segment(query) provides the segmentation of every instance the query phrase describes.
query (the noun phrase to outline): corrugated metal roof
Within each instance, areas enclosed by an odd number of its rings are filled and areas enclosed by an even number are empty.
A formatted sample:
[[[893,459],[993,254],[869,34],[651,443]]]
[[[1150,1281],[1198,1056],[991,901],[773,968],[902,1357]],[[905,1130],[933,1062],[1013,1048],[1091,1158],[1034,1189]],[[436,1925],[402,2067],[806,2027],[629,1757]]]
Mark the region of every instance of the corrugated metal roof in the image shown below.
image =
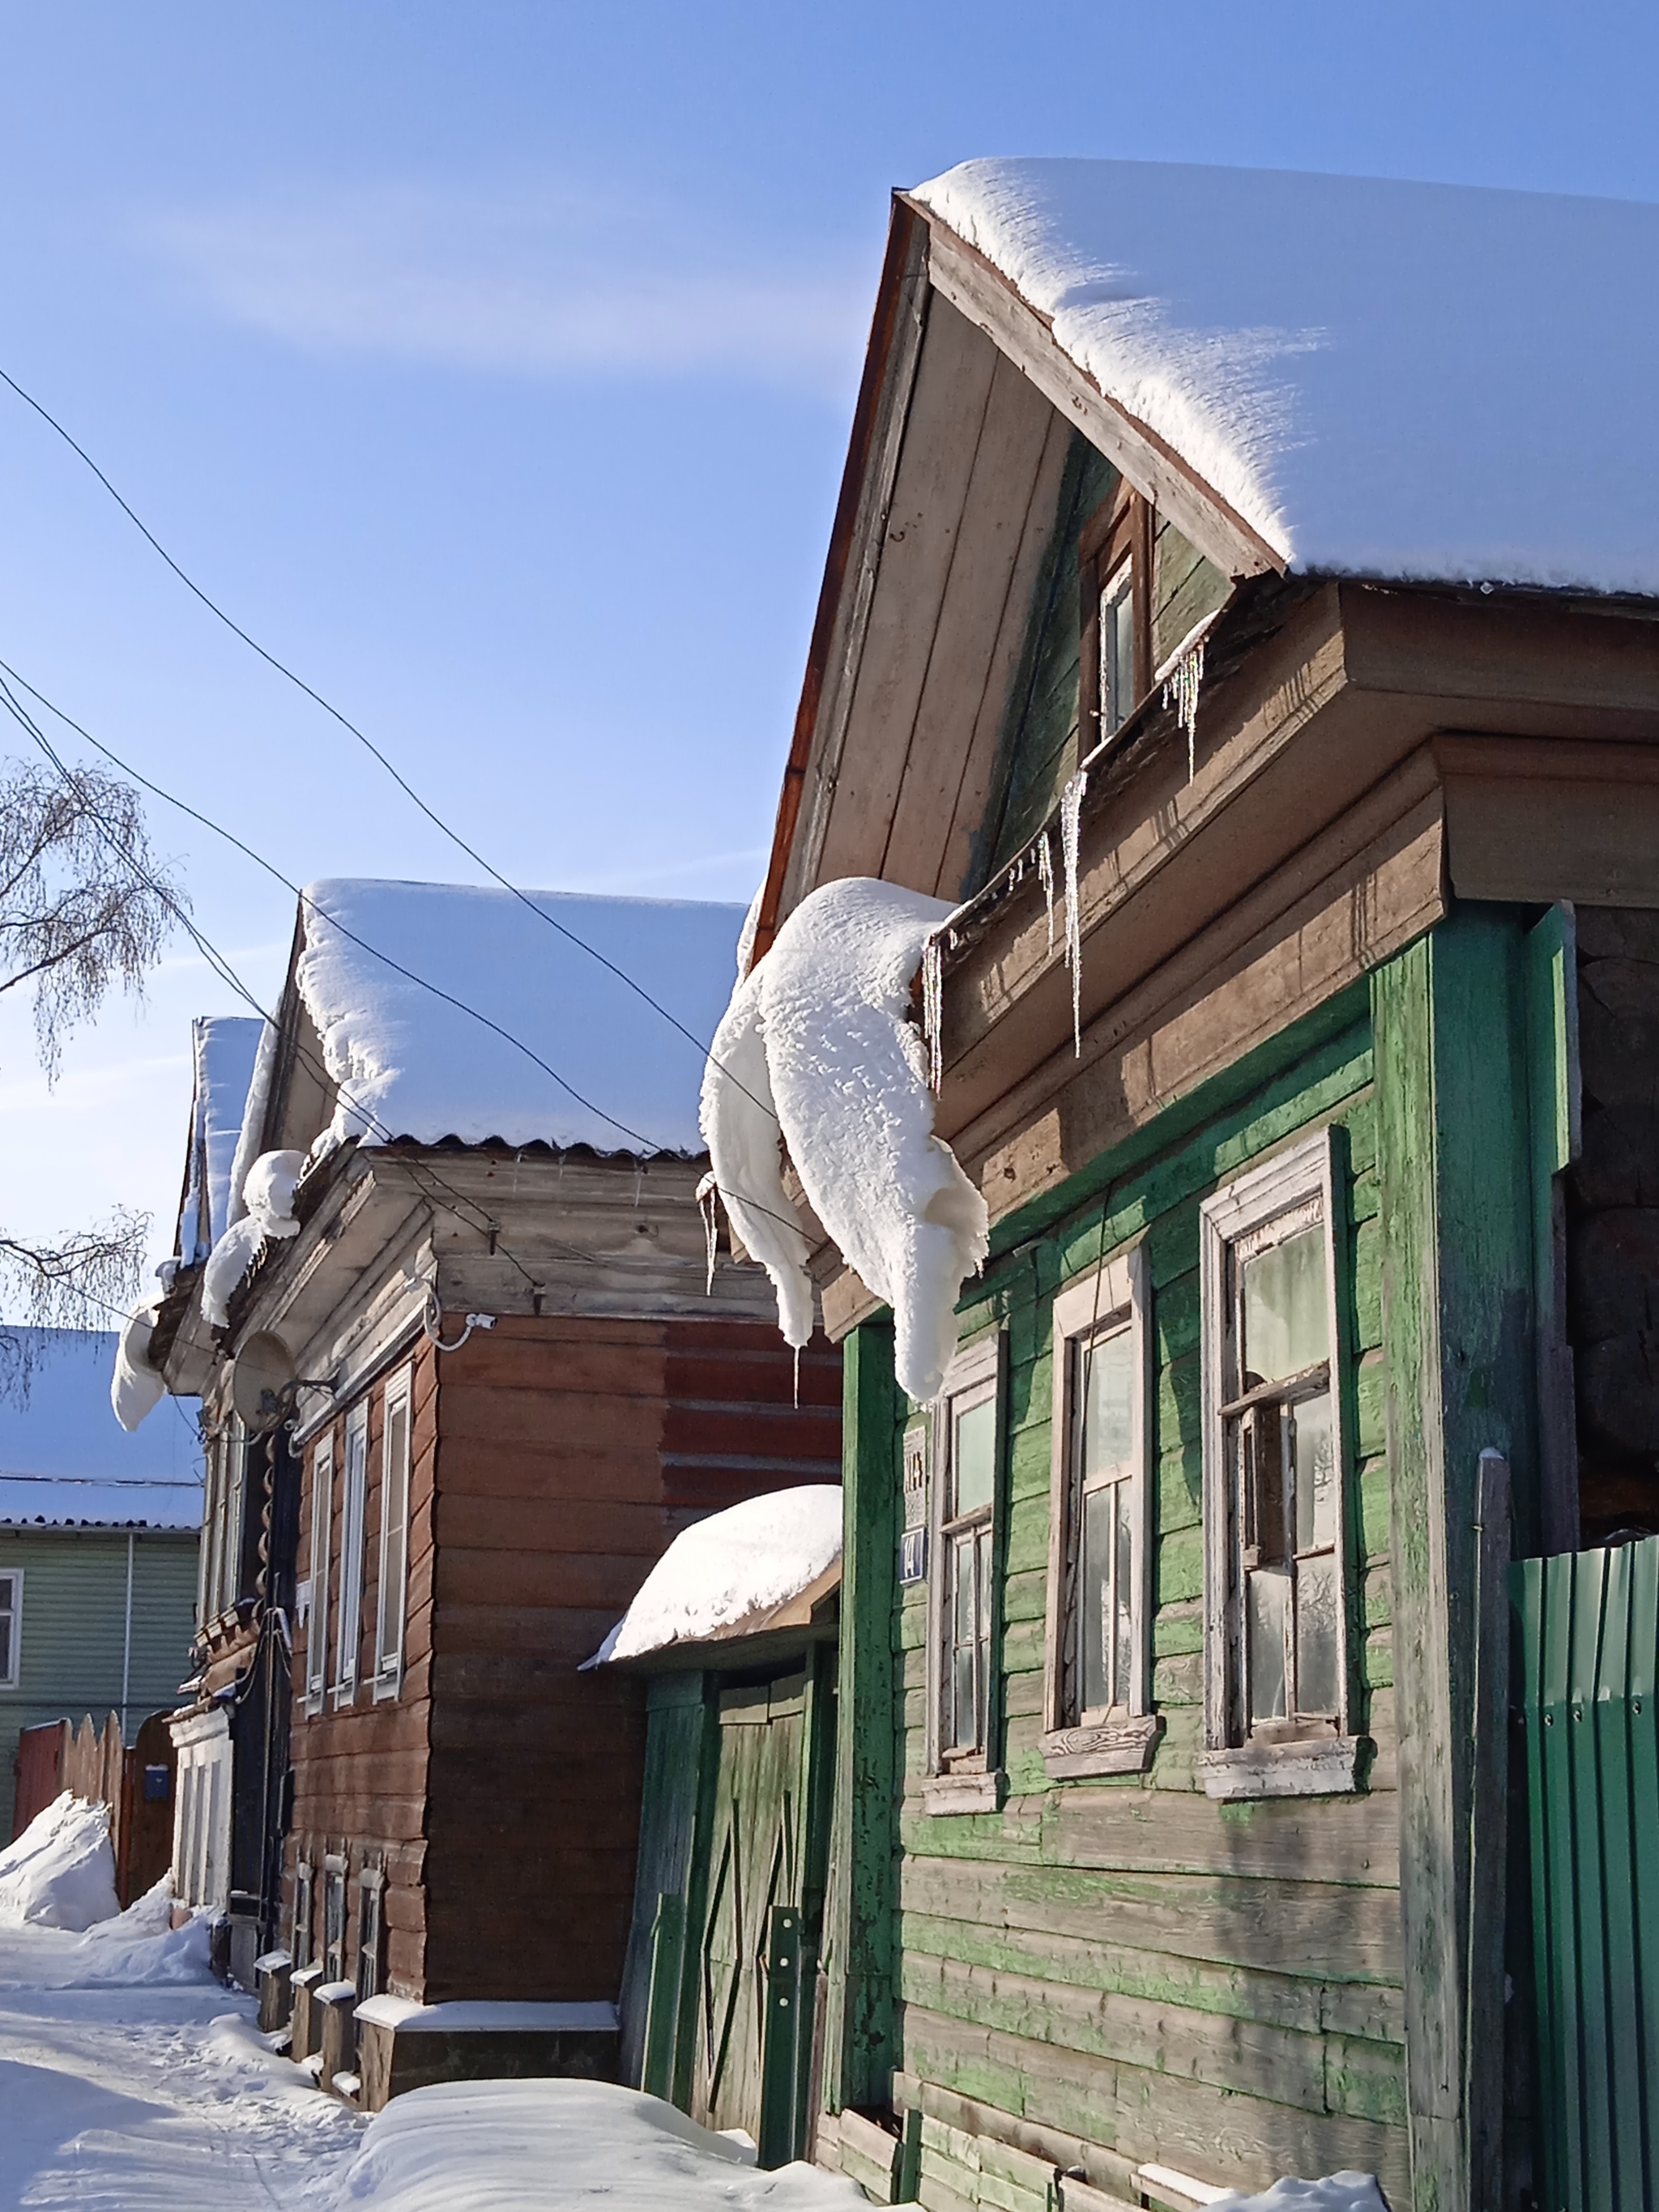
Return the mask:
[[[0,1468],[0,1528],[44,1527],[135,1528],[163,1530],[198,1530],[203,1518],[204,1490],[201,1483],[145,1478],[118,1480],[19,1474]]]
[[[123,1432],[111,1410],[109,1388],[117,1340],[111,1331],[8,1330],[27,1371],[27,1390],[0,1399],[0,1526],[193,1528],[200,1526],[203,1492],[201,1449],[192,1415],[174,1401],[136,1434]]]

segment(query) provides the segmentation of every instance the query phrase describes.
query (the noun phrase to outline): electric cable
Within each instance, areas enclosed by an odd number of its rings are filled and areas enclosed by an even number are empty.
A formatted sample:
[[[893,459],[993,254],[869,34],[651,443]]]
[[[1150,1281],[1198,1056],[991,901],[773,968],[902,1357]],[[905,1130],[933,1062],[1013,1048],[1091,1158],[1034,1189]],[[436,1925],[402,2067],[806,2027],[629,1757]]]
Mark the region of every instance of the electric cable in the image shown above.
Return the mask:
[[[631,975],[538,904],[490,863],[427,802],[374,741],[350,719],[235,622],[174,559],[91,456],[46,408],[0,367],[0,380],[21,398],[81,459],[173,574],[209,611],[248,647],[334,720],[368,750],[424,817],[477,866],[549,926],[606,969],[689,1042],[708,1060],[709,1048]]]

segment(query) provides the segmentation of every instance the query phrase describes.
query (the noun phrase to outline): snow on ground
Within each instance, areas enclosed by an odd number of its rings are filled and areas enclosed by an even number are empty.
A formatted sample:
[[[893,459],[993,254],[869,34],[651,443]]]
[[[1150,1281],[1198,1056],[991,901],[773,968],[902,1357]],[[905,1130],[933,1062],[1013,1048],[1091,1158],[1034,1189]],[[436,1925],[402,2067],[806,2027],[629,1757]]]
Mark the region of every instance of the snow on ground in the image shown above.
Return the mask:
[[[372,2122],[345,2181],[341,2204],[360,2212],[860,2212],[868,2202],[849,2180],[799,2162],[769,2172],[755,2169],[750,2151],[698,2125],[665,2103],[616,2086],[577,2081],[447,2083],[397,2100]]]
[[[703,1125],[720,1191],[738,1235],[774,1279],[785,1339],[799,1347],[811,1330],[811,1297],[803,1239],[793,1225],[777,1164],[778,1126],[813,1212],[860,1280],[895,1311],[896,1376],[915,1401],[935,1396],[956,1343],[955,1307],[963,1282],[985,1259],[988,1227],[986,1203],[933,1129],[934,1104],[922,1039],[908,1014],[927,939],[952,909],[946,903],[874,878],[849,878],[819,886],[788,917],[763,961],[738,988],[717,1034],[703,1083]]]
[[[0,1929],[0,2212],[23,2206],[92,2212],[228,2212],[277,2203],[332,2212],[362,2123],[313,2088],[299,2069],[270,2056],[252,2026],[252,2003],[222,1988],[206,1971],[204,1925],[156,1934],[169,1913],[164,1899],[153,1898],[82,1936],[36,1928]]]
[[[967,161],[918,188],[916,197],[1000,268],[1103,390],[1168,443],[1297,570],[1659,592],[1659,539],[1652,527],[1651,488],[1659,472],[1659,415],[1650,400],[1659,362],[1659,207],[1626,202],[1348,177],[1121,161],[989,158]]]
[[[783,1605],[808,1589],[842,1554],[842,1492],[839,1485],[801,1486],[752,1498],[708,1516],[682,1531],[655,1564],[622,1620],[611,1631],[589,1666],[708,1637],[753,1614]]]
[[[0,1855],[0,1926],[29,1926],[82,1932],[99,1922],[112,1922],[118,1911],[107,1807],[82,1801],[66,1791],[41,1810]]]

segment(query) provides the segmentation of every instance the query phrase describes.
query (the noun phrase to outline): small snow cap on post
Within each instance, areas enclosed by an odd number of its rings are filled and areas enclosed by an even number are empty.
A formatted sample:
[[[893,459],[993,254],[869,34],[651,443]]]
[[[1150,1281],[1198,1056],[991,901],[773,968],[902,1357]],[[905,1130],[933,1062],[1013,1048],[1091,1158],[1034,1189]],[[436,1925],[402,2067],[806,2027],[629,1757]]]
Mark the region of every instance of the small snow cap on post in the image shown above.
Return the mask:
[[[740,1237],[774,1279],[785,1339],[799,1348],[811,1333],[812,1297],[805,1241],[784,1192],[779,1150],[781,1136],[813,1210],[854,1273],[895,1313],[896,1379],[916,1401],[936,1395],[956,1341],[955,1305],[963,1280],[982,1264],[988,1244],[988,1210],[948,1146],[933,1134],[934,1104],[924,1042],[909,1017],[912,989],[930,934],[953,910],[949,904],[877,879],[853,878],[823,885],[789,915],[766,957],[740,986],[714,1040],[703,1085],[702,1124],[720,1191]]]

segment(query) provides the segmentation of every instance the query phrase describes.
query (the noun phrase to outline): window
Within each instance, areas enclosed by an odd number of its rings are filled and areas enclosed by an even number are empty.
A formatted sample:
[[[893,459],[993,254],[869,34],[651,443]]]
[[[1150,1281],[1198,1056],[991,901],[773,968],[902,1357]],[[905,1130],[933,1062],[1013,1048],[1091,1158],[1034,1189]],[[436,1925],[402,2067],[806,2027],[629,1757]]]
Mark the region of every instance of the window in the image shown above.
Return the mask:
[[[359,1922],[357,1966],[356,1978],[359,2002],[380,1993],[384,1977],[384,1873],[380,1868],[365,1866],[359,1875]]]
[[[15,1690],[20,1686],[21,1632],[23,1571],[20,1569],[0,1571],[0,1690]]]
[[[1045,1767],[1053,1777],[1140,1771],[1149,1763],[1163,1724],[1150,1711],[1152,1441],[1148,1261],[1144,1243],[1115,1255],[1056,1297],[1054,1306],[1050,1543],[1045,1634]]]
[[[928,1792],[939,1810],[995,1803],[997,1778],[989,1769],[995,1722],[994,1642],[997,1519],[1001,1437],[1001,1332],[997,1332],[958,1355],[933,1413],[933,1531],[928,1559],[930,1771],[947,1786]]]
[[[376,1699],[397,1698],[400,1686],[403,1660],[407,1580],[410,1465],[411,1370],[405,1369],[388,1384],[386,1395],[382,1446],[381,1523],[376,1621],[374,1692]]]
[[[309,1597],[307,1629],[307,1712],[313,1716],[323,1711],[328,1674],[328,1635],[333,1498],[333,1445],[331,1437],[325,1435],[314,1446],[312,1471]]]
[[[343,1971],[347,1944],[347,1859],[343,1854],[327,1853],[324,1860],[324,1961],[325,1979],[331,1983],[344,1978]]]
[[[1205,1511],[1206,1538],[1206,1789],[1219,1796],[1304,1794],[1353,1788],[1358,1745],[1349,1733],[1351,1646],[1342,1400],[1342,1346],[1337,1292],[1340,1275],[1334,1136],[1328,1131],[1220,1191],[1202,1207]]]
[[[348,1412],[345,1430],[345,1459],[338,1577],[335,1662],[334,1701],[337,1707],[354,1701],[357,1688],[361,1637],[368,1455],[368,1403],[361,1401]]]
[[[310,1858],[301,1857],[296,1862],[294,1881],[292,1924],[289,1948],[293,1965],[296,1969],[312,1963],[313,1938],[313,1924],[314,1869]]]
[[[1151,684],[1150,595],[1152,508],[1142,496],[1121,483],[1114,496],[1104,503],[1085,526],[1079,541],[1082,627],[1079,712],[1085,754],[1125,722]]]

